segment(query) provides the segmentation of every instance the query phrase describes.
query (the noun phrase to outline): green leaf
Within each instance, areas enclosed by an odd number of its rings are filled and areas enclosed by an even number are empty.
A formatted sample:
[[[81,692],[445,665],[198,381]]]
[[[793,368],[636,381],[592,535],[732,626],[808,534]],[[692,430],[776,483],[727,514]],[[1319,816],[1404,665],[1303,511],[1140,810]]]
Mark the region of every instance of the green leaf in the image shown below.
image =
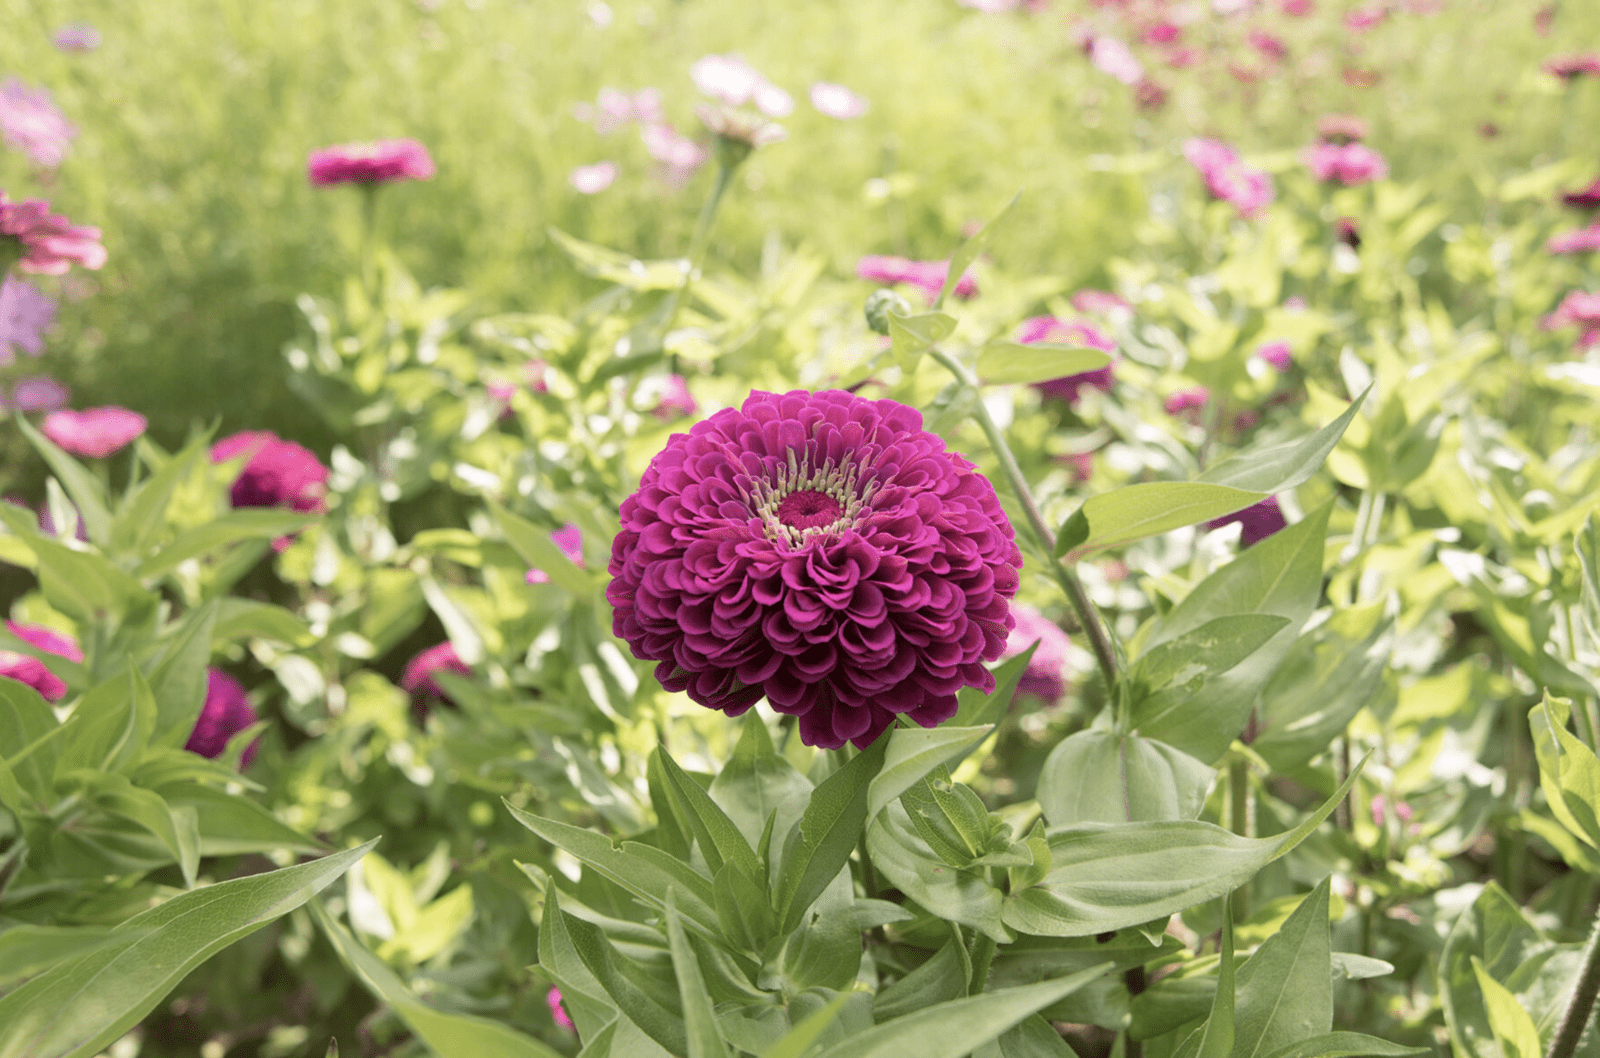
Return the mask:
[[[573,262],[583,274],[636,291],[675,290],[684,284],[686,262],[675,260],[641,261],[627,254],[580,240],[552,226],[546,229],[552,241],[572,258]]]
[[[1585,520],[1575,539],[1574,549],[1580,565],[1581,577],[1580,597],[1582,617],[1592,644],[1600,648],[1600,524],[1592,513]]]
[[[192,808],[175,809],[154,792],[132,786],[124,776],[106,773],[98,776],[93,788],[92,802],[101,810],[128,820],[142,827],[156,837],[180,866],[186,886],[193,888],[197,874],[200,851],[197,815]]]
[[[197,816],[201,855],[207,856],[239,855],[284,849],[306,853],[318,853],[324,851],[314,839],[300,833],[279,820],[269,811],[246,796],[233,794],[194,782],[180,782],[161,786],[156,791],[174,808],[190,808]]]
[[[1216,769],[1172,747],[1134,735],[1120,736],[1108,731],[1086,730],[1066,738],[1050,754],[1039,777],[1037,795],[1044,816],[1054,827],[1087,822],[1114,823],[1197,819]]]
[[[185,743],[202,711],[208,688],[208,665],[211,655],[213,635],[218,608],[215,601],[188,612],[171,636],[164,655],[152,674],[146,690],[152,694],[156,707],[155,738],[169,745],[180,746]]]
[[[997,724],[1003,719],[1014,697],[1016,689],[1038,644],[1030,644],[1022,653],[1006,659],[992,669],[996,684],[994,692],[987,695],[975,686],[964,687],[958,693],[958,710],[955,716],[942,727],[967,727],[990,726]],[[944,762],[954,768],[958,761],[954,759]]]
[[[90,541],[103,549],[110,543],[112,524],[104,484],[80,463],[41,434],[27,420],[26,415],[15,414],[11,420],[40,454],[58,479],[78,509]]]
[[[880,739],[822,782],[812,793],[797,827],[785,840],[773,902],[783,933],[796,928],[809,908],[845,866],[858,841],[867,816],[869,785],[884,763],[888,740]]]
[[[1489,1021],[1504,1058],[1541,1058],[1543,1053],[1537,1029],[1530,1015],[1520,1004],[1516,996],[1492,977],[1479,957],[1473,956],[1471,960],[1473,971],[1482,994]]]
[[[872,819],[867,829],[867,844],[872,863],[893,885],[934,915],[982,931],[997,941],[1008,944],[1014,937],[1002,919],[1004,896],[979,873],[953,868],[936,856],[914,827],[902,805],[895,801]]]
[[[1214,618],[1199,627],[1152,646],[1133,664],[1126,677],[1131,703],[1131,723],[1144,734],[1163,735],[1175,742],[1195,723],[1207,724],[1205,744],[1194,745],[1202,739],[1183,739],[1182,748],[1198,752],[1215,749],[1214,740],[1230,743],[1248,712],[1249,698],[1229,704],[1245,706],[1243,716],[1230,709],[1227,718],[1216,716],[1217,709],[1206,709],[1197,700],[1201,692],[1213,681],[1241,663],[1290,625],[1289,619],[1278,615],[1248,613]],[[1230,731],[1221,725],[1236,718],[1239,722]]]
[[[1394,621],[1383,617],[1381,604],[1377,605],[1365,639],[1349,635],[1362,615],[1344,611],[1295,642],[1262,693],[1258,710],[1257,736],[1250,746],[1280,772],[1288,772],[1327,750],[1361,709],[1373,701],[1384,687],[1383,678],[1395,639]]]
[[[1280,930],[1265,941],[1239,972],[1232,1058],[1264,1058],[1278,1050],[1331,1031],[1333,1016],[1332,968],[1328,910],[1331,879],[1325,878],[1286,920]]]
[[[1471,907],[1458,916],[1439,956],[1439,994],[1454,1051],[1464,1058],[1505,1058],[1496,1040],[1486,998],[1476,973],[1479,966],[1515,992],[1525,993],[1558,949],[1543,936],[1509,894],[1494,881],[1489,881]],[[1551,1007],[1559,1011],[1565,987],[1557,986],[1538,996],[1538,1006],[1529,1005],[1534,1018],[1543,1018]]]
[[[86,1058],[113,1041],[146,1016],[186,975],[215,953],[301,905],[336,879],[372,847],[374,842],[312,862],[190,890],[117,926],[118,942],[56,966],[0,998],[0,1058]]]
[[[888,743],[884,765],[868,786],[868,817],[874,817],[890,803],[941,765],[948,766],[984,739],[992,730],[992,726],[976,727],[958,727],[947,724],[929,729],[918,727],[894,727],[884,741]]]
[[[512,548],[530,567],[538,569],[547,574],[552,582],[576,598],[582,600],[591,598],[595,593],[595,582],[591,576],[572,562],[550,538],[550,531],[538,527],[490,500],[489,507],[492,515]]]
[[[1226,894],[1307,838],[1345,796],[1366,764],[1365,757],[1337,792],[1293,830],[1269,838],[1249,839],[1204,822],[1158,822],[1115,825],[1085,824],[1051,830],[1048,840],[1053,865],[1043,884],[1008,896],[1003,909],[1004,924],[1022,933],[1061,937],[1088,936],[1145,923]]]
[[[935,311],[926,313],[906,316],[889,313],[888,320],[893,353],[897,362],[908,371],[913,369],[923,353],[929,348],[954,332],[957,322],[953,317]]]
[[[1339,1031],[1329,1033],[1296,1043],[1270,1055],[1266,1058],[1361,1058],[1366,1055],[1372,1058],[1411,1058],[1434,1053],[1431,1048],[1408,1047],[1356,1032]]]
[[[151,612],[157,601],[138,582],[96,553],[76,550],[56,540],[37,533],[32,518],[10,504],[0,504],[0,519],[36,555],[41,589],[52,606],[86,626],[114,617]]]
[[[849,998],[850,994],[841,994],[836,996],[793,1028],[781,1039],[763,1052],[761,1058],[802,1058],[835,1020]]]
[[[684,1055],[687,1049],[687,1037],[683,1020],[632,981],[625,969],[626,961],[612,946],[600,928],[565,912],[560,911],[568,938],[583,964],[618,1010],[625,1013],[647,1036],[673,1055]],[[547,901],[555,900],[553,887],[546,894]]]
[[[1267,498],[1270,493],[1203,482],[1147,482],[1123,486],[1088,499],[1064,524],[1057,540],[1055,555],[1074,562],[1090,552],[1125,545],[1148,537],[1219,517],[1249,507]]]
[[[874,1017],[880,1023],[967,996],[972,966],[957,938],[952,937],[935,954],[898,981],[876,994],[873,1007]]]
[[[1057,1002],[1098,978],[1108,967],[1104,964],[1057,980],[982,994],[933,1006],[887,1021],[824,1049],[816,1058],[942,1058],[963,1058],[988,1041],[993,1040],[1030,1015]]]
[[[948,865],[966,868],[988,850],[992,830],[989,812],[973,790],[952,780],[947,769],[941,767],[902,794],[901,803],[915,828],[936,855]]]
[[[811,782],[776,751],[764,721],[755,709],[745,713],[740,738],[733,752],[709,787],[708,794],[727,814],[748,842],[757,843],[770,818],[774,820],[775,833],[787,834],[802,813],[813,788]]]
[[[67,960],[127,940],[109,928],[87,926],[75,927],[50,926],[22,923],[9,926],[0,931],[0,987],[8,987],[23,978],[35,975]]]
[[[1534,739],[1542,786],[1553,815],[1577,837],[1594,847],[1600,847],[1600,758],[1565,727],[1571,710],[1571,702],[1563,698],[1552,698],[1546,689],[1543,701],[1529,711],[1529,723]]]
[[[440,1058],[560,1058],[557,1051],[501,1023],[470,1015],[445,1012],[428,1006],[404,985],[394,972],[331,917],[318,902],[312,902],[310,913],[345,965],[373,995],[390,1008],[419,1039]]]
[[[984,251],[1020,201],[1023,193],[1020,189],[1005,206],[976,232],[959,246],[951,257],[945,282],[933,305],[934,310],[940,308],[970,266]]]
[[[688,825],[694,834],[713,876],[720,870],[725,862],[731,862],[753,880],[760,880],[763,876],[751,845],[728,816],[696,781],[687,775],[664,748],[659,746],[652,752],[660,761],[668,796],[681,821]]]
[[[979,356],[977,374],[983,384],[1035,383],[1099,370],[1111,362],[1111,356],[1097,349],[1050,343],[1024,344],[1006,340],[990,342]]]
[[[1211,1011],[1202,1030],[1197,1053],[1198,1058],[1227,1058],[1234,1053],[1238,996],[1235,985],[1235,960],[1231,900],[1225,900],[1218,982]]]
[[[1326,426],[1301,439],[1259,446],[1244,450],[1212,466],[1199,476],[1199,481],[1267,494],[1281,492],[1304,483],[1316,472],[1336,446],[1371,391],[1370,384],[1340,416]]]
[[[214,646],[245,638],[261,638],[295,646],[308,646],[315,640],[305,622],[283,607],[257,601],[228,596],[215,600],[218,606],[217,615],[212,634]]]
[[[211,432],[207,431],[193,438],[184,449],[170,458],[149,478],[124,496],[112,525],[110,550],[120,558],[127,556],[137,557],[143,554],[167,526],[166,515],[174,492],[208,453]]]
[[[713,901],[723,937],[729,942],[741,945],[748,951],[760,954],[778,931],[777,917],[770,905],[768,889],[760,882],[751,878],[729,862],[719,871],[713,883]]]
[[[716,1018],[696,956],[689,943],[676,909],[675,890],[668,890],[664,917],[672,963],[678,984],[688,1042],[688,1058],[728,1058],[728,1048],[718,1028]]]
[[[58,783],[69,773],[76,770],[116,771],[133,762],[148,743],[156,722],[156,708],[147,683],[134,666],[113,675],[84,694],[74,709],[74,734],[57,759],[54,777]]]
[[[241,541],[271,539],[297,532],[316,520],[318,516],[277,508],[239,508],[180,534],[175,539],[135,567],[132,575],[141,580],[150,580],[164,575],[189,559],[198,558],[224,547]]]
[[[59,748],[51,736],[61,727],[49,705],[34,689],[19,681],[0,678],[0,742],[17,783],[36,804],[50,800]]]

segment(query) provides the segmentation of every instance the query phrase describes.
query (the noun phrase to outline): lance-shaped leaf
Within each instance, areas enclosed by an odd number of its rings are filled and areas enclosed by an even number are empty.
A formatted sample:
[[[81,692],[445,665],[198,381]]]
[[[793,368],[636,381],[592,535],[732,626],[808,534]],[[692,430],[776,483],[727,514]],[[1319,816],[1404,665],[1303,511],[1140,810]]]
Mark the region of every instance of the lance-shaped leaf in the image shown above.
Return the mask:
[[[1114,823],[1196,819],[1216,769],[1170,746],[1135,735],[1118,735],[1110,731],[1090,730],[1076,733],[1061,742],[1049,756],[1040,775],[1037,794],[1045,820],[1055,827],[1088,822]]]
[[[1263,1058],[1283,1048],[1329,1032],[1332,1028],[1333,1010],[1332,969],[1328,906],[1331,880],[1326,879],[1300,903],[1276,934],[1267,939],[1239,972],[1232,1058]]]
[[[696,956],[689,943],[676,909],[675,891],[669,889],[664,916],[671,957],[678,984],[688,1042],[687,1058],[728,1058],[728,1048],[718,1028],[716,1018]]]
[[[868,787],[868,815],[875,816],[908,789],[942,765],[948,766],[951,760],[960,756],[977,744],[992,730],[992,726],[976,727],[953,727],[948,724],[933,728],[894,727],[885,740],[888,744],[884,764]]]
[[[88,538],[99,547],[107,547],[110,541],[112,524],[105,487],[91,472],[44,436],[29,423],[25,415],[15,414],[10,419],[40,454],[65,489],[80,512]]]
[[[942,307],[945,300],[954,290],[967,269],[985,250],[997,232],[1016,207],[1022,196],[1020,189],[1000,211],[957,248],[950,261],[945,282],[932,307],[937,310]]]
[[[1543,702],[1529,710],[1529,723],[1534,739],[1542,787],[1555,817],[1575,835],[1592,846],[1600,848],[1600,761],[1593,751],[1567,729],[1566,724],[1571,712],[1571,702],[1566,699],[1550,697],[1547,689]]]
[[[573,563],[553,541],[549,532],[514,514],[491,500],[489,504],[491,513],[511,546],[528,565],[546,573],[552,582],[578,599],[586,599],[594,595],[595,585],[590,575]]]
[[[140,563],[133,571],[135,577],[146,580],[158,577],[174,569],[189,559],[198,558],[240,541],[272,539],[294,533],[316,521],[316,516],[285,509],[263,508],[242,508],[183,532],[171,542]]]
[[[1234,1051],[1236,1032],[1237,999],[1235,983],[1235,958],[1231,900],[1224,902],[1224,917],[1218,982],[1210,1013],[1203,1028],[1197,1031],[1198,1043],[1194,1052],[1200,1058],[1228,1058]],[[1185,1046],[1179,1052],[1189,1052],[1189,1047]]]
[[[1430,1048],[1408,1047],[1356,1032],[1331,1032],[1288,1046],[1266,1058],[1365,1058],[1409,1058],[1434,1053]]]
[[[1592,644],[1600,648],[1600,525],[1591,513],[1576,536],[1574,549],[1580,564],[1581,576],[1580,600],[1583,620]]]
[[[1361,408],[1371,388],[1370,384],[1340,416],[1322,428],[1302,438],[1254,447],[1240,452],[1208,468],[1198,480],[1247,490],[1274,493],[1298,486],[1308,480],[1321,467]]]
[[[888,740],[880,739],[822,782],[813,792],[796,829],[786,838],[773,902],[783,933],[797,927],[808,909],[845,866],[858,841],[867,816],[869,785],[883,765]]]
[[[1006,340],[998,340],[988,344],[980,355],[977,366],[977,374],[983,384],[1032,383],[1070,376],[1103,369],[1111,360],[1109,355],[1097,349],[1053,343],[1035,343],[1027,344]]]
[[[1482,994],[1490,1025],[1504,1058],[1540,1058],[1543,1052],[1538,1030],[1532,1018],[1519,1002],[1515,994],[1491,977],[1480,958],[1473,956],[1471,962],[1475,977]]]
[[[725,862],[730,862],[752,879],[761,880],[762,873],[752,847],[731,819],[700,785],[684,771],[664,748],[658,747],[652,755],[659,760],[669,800],[680,821],[692,830],[713,875],[720,870]]]

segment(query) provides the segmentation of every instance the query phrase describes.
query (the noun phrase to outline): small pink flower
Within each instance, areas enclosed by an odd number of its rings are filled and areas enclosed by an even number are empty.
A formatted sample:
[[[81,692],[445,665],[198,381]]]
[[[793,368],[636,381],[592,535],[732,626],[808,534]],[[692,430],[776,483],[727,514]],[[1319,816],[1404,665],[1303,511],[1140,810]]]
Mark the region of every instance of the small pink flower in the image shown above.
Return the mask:
[[[1388,16],[1388,9],[1384,6],[1375,4],[1356,9],[1346,14],[1343,20],[1345,26],[1351,33],[1365,33],[1376,27]]]
[[[1314,0],[1284,0],[1279,7],[1284,14],[1296,17],[1306,17],[1314,14],[1315,8]]]
[[[1074,309],[1080,312],[1113,317],[1123,314],[1131,314],[1133,308],[1131,304],[1116,294],[1089,288],[1085,288],[1074,293],[1071,298],[1071,303]]]
[[[1244,218],[1250,218],[1260,213],[1275,199],[1275,193],[1270,175],[1243,162],[1231,147],[1219,141],[1191,138],[1184,145],[1185,156],[1201,174],[1214,197],[1232,203]]]
[[[1600,208],[1600,178],[1587,187],[1562,194],[1560,199],[1565,205],[1582,209],[1593,209]]]
[[[1554,56],[1546,60],[1541,67],[1544,71],[1569,83],[1582,76],[1600,76],[1600,53],[1594,52],[1582,53]]]
[[[1582,333],[1577,344],[1581,349],[1600,344],[1600,294],[1593,294],[1581,291],[1574,291],[1567,294],[1555,310],[1541,321],[1541,327],[1546,330],[1578,328]]]
[[[21,279],[6,277],[0,284],[0,366],[8,366],[15,362],[17,349],[35,358],[44,352],[43,334],[54,324],[58,302],[44,295],[33,285]]]
[[[597,194],[612,185],[619,173],[619,166],[614,161],[603,161],[575,168],[569,175],[569,184],[581,194],[590,195]]]
[[[1288,343],[1281,341],[1272,341],[1264,344],[1257,348],[1254,355],[1270,365],[1279,372],[1287,372],[1292,365],[1292,352]]]
[[[0,191],[0,239],[13,238],[21,242],[24,253],[16,266],[23,271],[51,275],[63,275],[73,262],[90,269],[99,269],[104,265],[107,254],[100,242],[101,234],[99,228],[71,225],[65,216],[49,214],[49,204],[43,200],[32,199],[21,202],[11,202],[4,191]]]
[[[1339,242],[1356,251],[1360,248],[1362,241],[1358,222],[1354,218],[1342,217],[1335,220],[1335,234]]]
[[[230,739],[256,722],[258,717],[243,686],[232,675],[213,667],[207,670],[207,692],[201,712],[184,748],[212,760],[224,752]],[[259,745],[259,738],[244,750],[240,760],[241,768],[247,768],[256,755]]]
[[[332,146],[312,152],[308,157],[307,172],[309,181],[315,186],[331,186],[344,183],[378,184],[402,180],[430,180],[436,173],[435,165],[426,148],[416,140],[406,138],[363,143],[351,143]]]
[[[535,393],[548,393],[547,376],[549,369],[548,363],[541,359],[535,358],[526,362],[523,369],[530,388]]]
[[[1341,114],[1329,114],[1318,119],[1317,125],[1318,135],[1323,139],[1337,143],[1364,140],[1369,134],[1369,127],[1367,122],[1358,117]]]
[[[580,120],[591,121],[598,135],[605,136],[635,121],[644,124],[653,124],[664,120],[661,91],[654,88],[645,88],[631,94],[625,91],[606,87],[601,89],[594,105],[580,104],[574,111]]]
[[[1087,321],[1079,320],[1062,320],[1052,316],[1036,316],[1024,320],[1018,328],[1016,340],[1024,345],[1044,342],[1093,348],[1103,352],[1114,353],[1117,345],[1112,338]],[[1103,368],[1035,383],[1034,387],[1045,397],[1065,400],[1070,405],[1076,405],[1084,388],[1110,392],[1114,381],[1112,364]]]
[[[1553,254],[1568,254],[1600,251],[1600,221],[1588,227],[1574,230],[1552,237],[1546,244],[1546,251]]]
[[[901,257],[869,254],[858,261],[856,271],[858,278],[884,284],[909,284],[921,289],[930,301],[937,297],[945,282],[948,273],[949,261],[935,262],[917,261]],[[969,274],[963,274],[952,292],[957,298],[968,299],[977,293],[976,280]]]
[[[1057,458],[1057,462],[1064,464],[1073,471],[1073,484],[1087,481],[1092,477],[1094,458],[1094,453],[1090,452],[1064,454]]]
[[[1534,16],[1534,25],[1536,33],[1542,37],[1548,36],[1552,29],[1556,11],[1554,3],[1547,3],[1540,7]]]
[[[73,454],[90,458],[105,458],[120,450],[145,432],[148,423],[144,416],[124,408],[112,406],[81,410],[61,410],[50,413],[42,423],[41,432],[60,447]]]
[[[67,695],[67,685],[47,668],[44,663],[35,657],[0,649],[0,677],[10,678],[23,683],[37,691],[45,700],[52,702],[58,701]]]
[[[550,538],[568,559],[580,568],[584,567],[581,529],[574,523],[569,523],[562,528],[551,532]],[[534,567],[526,572],[525,582],[529,584],[547,583],[550,579],[547,573]]]
[[[1067,690],[1065,674],[1069,642],[1067,634],[1055,623],[1030,606],[1013,602],[1010,610],[1017,624],[1009,633],[1000,658],[1004,659],[1023,654],[1030,646],[1037,645],[1016,688],[1018,693],[1036,696],[1051,704],[1057,702]]]
[[[576,1032],[574,1024],[564,1008],[562,994],[558,988],[553,987],[547,992],[546,1001],[553,1019],[560,1028],[570,1032]]]
[[[1165,399],[1164,408],[1169,415],[1178,415],[1184,412],[1197,411],[1203,408],[1209,403],[1210,395],[1209,390],[1204,386],[1177,391]]]
[[[809,98],[814,108],[823,115],[840,120],[850,120],[863,116],[868,110],[868,101],[843,85],[820,81],[813,84],[809,91]]]
[[[321,512],[324,508],[324,494],[329,472],[311,452],[298,444],[280,438],[268,431],[247,431],[229,436],[213,446],[210,455],[212,463],[223,463],[245,455],[247,461],[232,485],[229,493],[234,508],[288,506],[299,512]]]
[[[419,653],[408,662],[403,673],[401,683],[402,688],[413,694],[449,699],[432,676],[437,672],[444,671],[467,677],[472,675],[471,669],[461,661],[452,644],[446,641]]]
[[[11,407],[21,412],[50,411],[64,406],[70,398],[69,391],[57,381],[47,376],[32,376],[19,380],[15,385],[10,403]]]
[[[690,67],[690,76],[701,93],[732,108],[751,104],[769,117],[784,117],[793,112],[794,103],[790,94],[770,83],[739,55],[706,55]]]
[[[663,384],[661,398],[653,413],[659,420],[668,421],[683,416],[693,416],[698,412],[698,406],[687,386],[686,380],[681,375],[673,374],[666,377]]]
[[[1168,66],[1177,69],[1187,68],[1197,65],[1203,57],[1201,51],[1195,48],[1180,46],[1169,50],[1165,57]]]
[[[1271,33],[1264,30],[1256,29],[1249,32],[1246,38],[1248,44],[1258,52],[1274,61],[1280,61],[1286,58],[1288,54],[1288,47],[1282,39]]]
[[[78,665],[83,662],[83,654],[75,639],[65,634],[41,625],[27,624],[7,620],[5,628],[17,638],[40,650],[62,657]]]
[[[1090,59],[1093,67],[1127,85],[1137,85],[1144,77],[1144,68],[1125,43],[1113,37],[1105,36],[1095,36],[1090,47]]]
[[[99,47],[102,41],[102,36],[95,28],[86,24],[74,24],[61,27],[53,37],[53,42],[60,51],[78,53],[92,51]]]
[[[663,123],[644,126],[641,130],[641,137],[647,152],[654,159],[662,164],[667,180],[675,185],[681,185],[691,175],[708,161],[710,155],[706,148],[696,141],[679,134],[669,125]]]
[[[1287,526],[1287,524],[1275,496],[1270,496],[1261,502],[1237,512],[1205,523],[1207,529],[1214,530],[1233,523],[1241,524],[1241,546],[1250,547]]]
[[[1320,142],[1308,150],[1304,159],[1317,180],[1334,181],[1350,186],[1386,178],[1388,174],[1388,166],[1382,155],[1361,143],[1338,144],[1326,142]]]
[[[15,78],[8,78],[0,87],[0,136],[7,145],[26,154],[42,167],[55,168],[63,161],[78,130],[67,121],[52,103],[49,91],[43,88],[32,90]]]
[[[1382,794],[1373,796],[1370,803],[1370,812],[1374,825],[1379,828],[1384,826],[1386,818],[1385,810],[1386,804],[1386,799]]]
[[[1176,43],[1180,39],[1182,31],[1180,26],[1167,20],[1161,20],[1146,28],[1141,36],[1142,42],[1152,45],[1164,45]]]

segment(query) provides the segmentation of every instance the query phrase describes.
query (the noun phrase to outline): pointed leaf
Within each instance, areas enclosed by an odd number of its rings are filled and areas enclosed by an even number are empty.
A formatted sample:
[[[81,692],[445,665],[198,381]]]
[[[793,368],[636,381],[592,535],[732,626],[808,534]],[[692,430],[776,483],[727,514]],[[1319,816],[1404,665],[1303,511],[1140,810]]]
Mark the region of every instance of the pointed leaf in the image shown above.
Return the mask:
[[[29,423],[25,415],[15,414],[11,418],[18,428],[43,458],[78,508],[89,539],[99,547],[107,547],[110,541],[112,524],[104,484],[80,463],[45,437]]]
[[[970,266],[984,251],[1020,201],[1023,192],[1019,190],[1002,209],[956,249],[949,263],[946,280],[933,304],[934,309],[940,308]]]
[[[729,1051],[717,1025],[717,1021],[696,956],[689,943],[676,909],[675,890],[668,890],[664,917],[672,962],[678,984],[688,1042],[688,1058],[728,1058]]]
[[[977,366],[977,374],[983,384],[1034,383],[1100,370],[1112,361],[1109,355],[1097,349],[1052,343],[1038,343],[1024,344],[1012,341],[1000,340],[989,343],[980,355]]]
[[[658,746],[652,754],[659,759],[669,798],[677,809],[681,820],[689,825],[714,876],[726,862],[731,862],[753,880],[763,877],[751,845],[724,811],[696,781],[687,775],[664,748]]]
[[[873,818],[890,803],[941,765],[946,766],[977,744],[992,731],[992,726],[974,727],[954,727],[947,724],[934,728],[894,727],[884,741],[888,743],[885,760],[882,768],[869,785],[868,796],[868,815]]]
[[[551,582],[581,601],[595,594],[595,583],[591,576],[572,562],[551,538],[550,532],[518,516],[491,500],[489,506],[492,515],[512,548],[529,566],[545,573]]]
[[[1090,552],[1119,546],[1229,514],[1265,500],[1270,493],[1203,482],[1168,482],[1133,483],[1090,498],[1064,524],[1057,540],[1056,555],[1074,562]]]
[[[1246,449],[1210,467],[1198,480],[1268,494],[1280,492],[1303,484],[1317,471],[1336,446],[1372,389],[1370,385],[1340,416],[1326,426],[1300,439]]]
[[[1504,1058],[1541,1058],[1543,1053],[1537,1028],[1528,1012],[1522,1007],[1515,995],[1489,975],[1481,959],[1474,956],[1471,961],[1476,980],[1482,993],[1489,1021]]]
[[[1210,1014],[1201,1033],[1197,1054],[1199,1058],[1227,1058],[1234,1053],[1236,1032],[1237,994],[1235,984],[1235,958],[1231,900],[1225,900],[1221,955],[1219,962],[1219,978]]]
[[[265,508],[241,508],[185,531],[134,568],[133,575],[140,580],[150,580],[164,575],[190,559],[199,558],[232,544],[249,540],[266,540],[292,534],[311,524],[317,516],[287,509]]]
[[[831,999],[827,1004],[810,1015],[781,1039],[763,1052],[761,1058],[802,1058],[835,1020],[849,998],[849,994],[840,994]]]
[[[1568,699],[1551,697],[1546,689],[1544,700],[1529,711],[1529,724],[1534,738],[1541,782],[1553,815],[1576,836],[1591,846],[1600,847],[1600,758],[1565,727],[1572,707]]]
[[[1341,1031],[1329,1033],[1296,1043],[1266,1057],[1269,1058],[1372,1058],[1411,1058],[1434,1053],[1431,1048],[1408,1047],[1356,1032]]]
[[[787,834],[802,812],[813,788],[811,782],[776,752],[764,720],[755,709],[745,713],[740,740],[708,789],[709,795],[727,814],[748,841],[756,843],[771,818],[777,834]]]
[[[884,763],[888,740],[880,739],[833,774],[814,790],[798,825],[785,841],[773,903],[778,913],[782,933],[796,928],[809,908],[845,866],[857,844],[867,818],[868,788]]]
[[[1331,879],[1325,879],[1287,918],[1278,932],[1266,940],[1239,972],[1233,1058],[1264,1058],[1278,1050],[1331,1031],[1333,1016],[1332,968],[1328,910]]]

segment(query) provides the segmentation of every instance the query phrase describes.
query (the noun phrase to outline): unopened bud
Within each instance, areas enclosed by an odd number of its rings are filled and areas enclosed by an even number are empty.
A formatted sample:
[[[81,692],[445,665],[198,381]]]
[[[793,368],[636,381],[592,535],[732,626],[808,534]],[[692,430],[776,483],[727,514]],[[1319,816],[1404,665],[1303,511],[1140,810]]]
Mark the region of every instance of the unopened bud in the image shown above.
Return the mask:
[[[890,314],[905,316],[911,314],[911,307],[905,299],[891,289],[881,288],[870,294],[865,303],[865,318],[870,328],[877,334],[886,336],[890,334],[889,319]]]

